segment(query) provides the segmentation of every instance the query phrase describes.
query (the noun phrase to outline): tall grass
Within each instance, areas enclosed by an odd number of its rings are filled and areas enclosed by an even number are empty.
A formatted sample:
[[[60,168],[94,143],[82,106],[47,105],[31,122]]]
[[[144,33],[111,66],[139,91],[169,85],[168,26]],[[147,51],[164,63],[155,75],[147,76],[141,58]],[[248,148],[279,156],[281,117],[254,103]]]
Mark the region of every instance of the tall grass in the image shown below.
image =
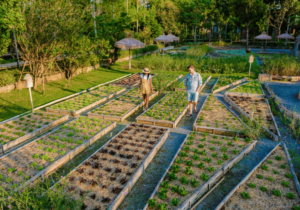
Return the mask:
[[[265,66],[263,68],[264,72],[268,74],[284,76],[299,76],[300,74],[299,69],[300,71],[300,65],[296,60],[294,57],[287,55],[274,55],[269,59],[265,59],[265,63],[264,61]]]
[[[61,210],[80,209],[83,204],[83,200],[81,199],[76,200],[72,198],[64,192],[64,187],[65,183],[62,183],[62,185],[56,185],[55,189],[50,188],[53,181],[60,179],[56,176],[52,176],[43,180],[40,180],[27,186],[17,190],[14,190],[10,185],[10,183],[4,183],[4,181],[0,187],[0,209],[4,210],[9,209],[18,209],[35,210],[39,209],[48,210],[58,209]]]
[[[187,67],[193,64],[198,72],[207,73],[217,73],[221,74],[240,73],[247,72],[249,68],[248,57],[236,57],[214,58],[214,59],[206,57],[200,58],[199,57],[195,59],[195,56],[183,55],[170,56],[168,55],[160,56],[162,55],[153,55],[149,56],[145,56],[139,59],[139,61],[135,64],[137,68],[143,68],[146,66],[153,70],[178,71],[187,71]],[[257,66],[252,66],[252,71],[259,71],[255,68],[260,68]]]
[[[188,56],[192,56],[199,57],[204,55],[209,50],[209,46],[205,44],[203,45],[193,46],[186,50],[186,55]]]

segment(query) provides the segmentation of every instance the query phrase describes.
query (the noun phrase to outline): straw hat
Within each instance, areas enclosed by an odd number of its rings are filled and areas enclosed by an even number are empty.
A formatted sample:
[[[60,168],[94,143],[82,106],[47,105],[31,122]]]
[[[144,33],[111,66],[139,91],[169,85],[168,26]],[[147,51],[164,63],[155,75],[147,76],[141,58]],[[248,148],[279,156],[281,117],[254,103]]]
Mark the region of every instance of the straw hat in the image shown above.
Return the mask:
[[[143,73],[149,73],[152,72],[148,69],[150,68],[145,68],[141,71],[143,71]]]

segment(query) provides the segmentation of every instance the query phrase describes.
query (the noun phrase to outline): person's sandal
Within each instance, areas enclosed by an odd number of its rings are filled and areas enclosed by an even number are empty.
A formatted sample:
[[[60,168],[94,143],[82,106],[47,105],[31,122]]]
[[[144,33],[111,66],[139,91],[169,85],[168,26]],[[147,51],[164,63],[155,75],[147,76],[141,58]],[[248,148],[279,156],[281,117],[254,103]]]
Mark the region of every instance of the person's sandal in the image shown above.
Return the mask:
[[[192,116],[192,114],[187,114],[189,115],[185,115],[188,117]]]
[[[194,113],[197,114],[197,110],[194,110]]]

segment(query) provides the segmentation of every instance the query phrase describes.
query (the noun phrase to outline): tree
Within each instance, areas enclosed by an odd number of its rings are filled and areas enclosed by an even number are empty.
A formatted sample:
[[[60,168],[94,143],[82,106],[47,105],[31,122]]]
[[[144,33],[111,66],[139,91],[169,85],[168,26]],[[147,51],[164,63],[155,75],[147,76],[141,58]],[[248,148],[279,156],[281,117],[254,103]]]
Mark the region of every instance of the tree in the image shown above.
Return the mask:
[[[286,0],[282,3],[278,4],[272,4],[271,6],[272,12],[270,18],[270,25],[278,29],[279,33],[280,35],[281,33],[281,28],[284,20],[288,19],[291,16],[297,13],[297,0]]]
[[[250,24],[255,23],[260,19],[266,17],[267,13],[267,5],[262,2],[264,1],[260,0],[231,0],[229,1],[230,5],[230,9],[232,13],[233,16],[238,18],[240,22],[246,25],[247,31],[247,37],[246,48],[248,48],[249,30],[249,28]]]
[[[74,0],[50,0],[46,1],[30,1],[30,4],[27,4],[23,11],[23,15],[25,19],[26,25],[25,24],[26,30],[18,34],[18,43],[20,47],[20,55],[23,60],[29,64],[30,71],[34,78],[34,87],[36,90],[37,84],[37,78],[41,76],[43,83],[43,91],[45,94],[44,77],[45,77],[56,60],[65,56],[64,54],[69,47],[72,47],[73,41],[81,38],[84,33],[86,33],[88,27],[92,24],[91,7],[82,1]]]
[[[13,27],[14,26],[15,27],[17,31],[22,31],[24,28],[24,19],[21,12],[21,8],[20,6],[21,2],[18,0],[1,0],[0,3],[0,55],[1,55],[6,52],[11,42],[11,35]]]

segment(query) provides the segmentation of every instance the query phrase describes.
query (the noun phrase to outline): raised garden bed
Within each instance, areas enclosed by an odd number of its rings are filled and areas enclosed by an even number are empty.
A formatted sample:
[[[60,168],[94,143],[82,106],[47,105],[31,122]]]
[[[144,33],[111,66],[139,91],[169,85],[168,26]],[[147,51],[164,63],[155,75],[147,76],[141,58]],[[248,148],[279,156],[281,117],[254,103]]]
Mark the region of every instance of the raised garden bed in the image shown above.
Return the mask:
[[[247,118],[255,120],[256,122],[261,124],[262,126],[266,131],[274,140],[278,141],[280,137],[280,133],[275,120],[270,109],[269,103],[263,96],[251,95],[250,94],[246,97],[247,96],[241,96],[240,94],[232,93],[227,92],[224,96],[224,99],[237,111],[244,116],[248,117]]]
[[[226,209],[291,209],[295,210],[300,209],[300,187],[295,172],[294,172],[288,152],[285,146],[278,145],[231,191],[218,206],[215,210]]]
[[[137,92],[137,89],[132,90],[102,106],[95,109],[89,112],[88,111],[88,116],[92,118],[107,119],[105,120],[123,121],[144,105],[142,94]],[[149,96],[149,101],[156,97],[158,94],[158,92],[154,92],[153,94]]]
[[[242,132],[246,127],[242,121],[230,110],[217,99],[213,95],[209,95],[206,99],[203,106],[200,111],[196,119],[193,127],[194,131],[203,132],[214,134],[230,136],[237,136],[244,137]]]
[[[76,117],[77,116],[81,113],[98,105],[117,95],[118,95],[126,90],[125,88],[113,86],[102,86],[88,93],[86,93],[65,101],[51,106],[46,108],[46,111],[51,112],[56,112],[56,113],[72,115]]]
[[[175,82],[181,78],[182,78],[182,75],[178,76],[173,74],[157,74],[153,79],[152,81],[153,87],[157,89],[158,90],[163,90],[168,87],[172,85]]]
[[[22,116],[4,123],[0,124],[0,142],[3,146],[4,151],[17,145],[23,142],[28,139],[43,133],[48,130],[68,120],[68,115],[51,114],[49,113],[37,112],[39,113],[34,113]]]
[[[98,150],[72,171],[64,180],[60,180],[60,182],[66,182],[65,193],[70,193],[77,199],[84,198],[84,206],[80,209],[107,209],[116,210],[123,200],[143,173],[167,138],[169,133],[169,129],[132,123]]]
[[[256,80],[252,80],[254,81],[251,81],[245,84],[242,84],[228,91],[231,92],[236,92],[248,94],[255,94],[264,95],[263,91],[258,81]]]
[[[0,162],[0,181],[4,183],[7,189],[11,188],[15,188],[25,181],[29,184],[31,182],[40,176],[48,174],[54,171],[66,163],[78,154],[116,126],[116,122],[111,122],[83,117],[81,117],[70,122],[49,134],[45,135],[38,139],[29,143],[24,146],[1,157]]]
[[[291,82],[295,82],[300,80],[300,76],[283,76],[277,75],[263,74],[259,74],[259,81],[263,82],[266,81],[274,81]]]
[[[200,93],[209,81],[211,79],[211,75],[209,76],[204,76],[202,77],[202,81],[204,81],[204,82],[200,90]],[[178,86],[178,87],[175,88],[175,91],[185,91],[185,87],[184,82],[183,80]]]
[[[140,80],[141,77],[139,73],[135,74],[131,76],[126,78],[110,84],[110,86],[119,86],[123,87],[130,88],[137,86],[139,84]]]
[[[186,112],[188,108],[188,103],[186,100],[185,96],[185,92],[181,91],[176,91],[168,94],[148,110],[146,111],[138,117],[137,117],[136,121],[139,123],[148,124],[167,127],[174,128],[176,127],[180,120]]]
[[[177,152],[169,167],[155,189],[144,209],[166,209],[170,210],[177,209],[184,210],[192,208],[194,203],[196,203],[205,193],[208,194],[216,182],[223,177],[225,173],[254,148],[257,142],[249,139],[242,139],[235,137],[229,137],[214,135],[210,135],[206,133],[202,133],[192,132],[184,141]]]
[[[212,93],[216,93],[231,87],[242,83],[247,81],[247,77],[245,78],[238,76],[219,76],[218,80],[217,81],[212,90]]]

